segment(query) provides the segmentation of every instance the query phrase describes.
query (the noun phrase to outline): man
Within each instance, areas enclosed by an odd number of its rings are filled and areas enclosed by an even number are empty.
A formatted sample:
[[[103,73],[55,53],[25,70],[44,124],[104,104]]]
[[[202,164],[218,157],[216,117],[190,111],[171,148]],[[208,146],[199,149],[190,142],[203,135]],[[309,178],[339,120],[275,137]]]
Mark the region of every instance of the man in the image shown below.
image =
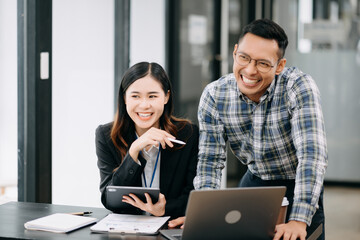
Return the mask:
[[[281,185],[287,187],[286,196],[290,202],[288,210],[287,223],[276,226],[274,239],[293,240],[297,239],[305,240],[306,234],[310,235],[324,220],[323,206],[322,201],[324,176],[327,165],[327,150],[323,116],[320,103],[320,93],[313,79],[308,75],[295,68],[286,68],[285,50],[288,43],[287,37],[283,29],[272,20],[260,19],[249,24],[243,30],[233,52],[233,73],[224,76],[208,85],[204,90],[200,100],[198,114],[200,133],[197,175],[194,180],[195,189],[220,188],[221,172],[224,166],[226,155],[226,142],[229,142],[233,152],[240,161],[248,166],[248,170],[238,185],[242,187],[259,186],[274,186]]]

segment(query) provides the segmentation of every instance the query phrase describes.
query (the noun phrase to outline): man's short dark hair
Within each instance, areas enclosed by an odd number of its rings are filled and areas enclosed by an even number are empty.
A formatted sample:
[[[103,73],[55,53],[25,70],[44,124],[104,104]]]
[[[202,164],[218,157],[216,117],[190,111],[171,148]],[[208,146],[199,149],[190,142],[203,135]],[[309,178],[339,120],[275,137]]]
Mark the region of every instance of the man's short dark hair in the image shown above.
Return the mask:
[[[258,36],[263,38],[272,40],[272,39],[276,40],[278,44],[279,50],[278,54],[279,58],[283,58],[284,57],[286,48],[288,44],[288,39],[286,34],[282,27],[281,28],[278,24],[271,20],[267,19],[257,19],[244,27],[239,37],[239,41],[237,42],[240,42],[243,37],[248,33],[251,33]]]

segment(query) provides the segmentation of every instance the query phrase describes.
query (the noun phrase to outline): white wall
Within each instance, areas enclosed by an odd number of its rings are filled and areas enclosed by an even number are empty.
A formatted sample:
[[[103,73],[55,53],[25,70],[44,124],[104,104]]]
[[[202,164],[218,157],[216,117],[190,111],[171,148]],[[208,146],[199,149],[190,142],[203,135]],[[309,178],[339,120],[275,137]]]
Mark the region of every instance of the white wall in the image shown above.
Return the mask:
[[[0,0],[0,183],[8,182],[16,184],[17,178],[17,2],[12,0]]]
[[[114,85],[114,2],[110,0],[53,0],[53,145],[53,203],[60,204],[91,206],[101,206],[99,187],[99,174],[96,162],[94,129],[100,124],[112,121],[113,117]],[[155,61],[164,66],[165,58],[165,41],[164,0],[132,0],[131,5],[131,30],[130,51],[131,65],[140,61]]]
[[[102,207],[100,200],[99,183],[99,172],[96,164],[95,143],[95,130],[98,125],[113,120],[114,83],[114,2],[110,0],[53,0],[53,144],[53,187],[53,203],[75,205]],[[131,5],[131,36],[130,45],[131,65],[140,61],[155,61],[164,66],[165,58],[165,37],[164,0],[132,0]]]
[[[52,195],[54,204],[63,204],[101,207],[99,185],[100,180],[95,151],[95,129],[100,124],[112,121],[113,115],[114,55],[114,0],[53,0],[53,103],[52,107],[53,111],[52,154],[53,161],[52,172],[53,176]]]
[[[130,33],[130,65],[143,61],[156,62],[165,68],[165,0],[131,0]]]

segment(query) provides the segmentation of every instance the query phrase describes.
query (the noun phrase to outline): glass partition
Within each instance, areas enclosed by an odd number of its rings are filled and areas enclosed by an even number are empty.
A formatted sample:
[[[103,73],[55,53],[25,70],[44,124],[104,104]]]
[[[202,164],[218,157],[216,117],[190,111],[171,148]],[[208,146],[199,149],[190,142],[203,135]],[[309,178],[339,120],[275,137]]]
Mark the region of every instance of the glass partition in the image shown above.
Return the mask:
[[[357,125],[360,121],[360,99],[359,95],[360,83],[359,79],[360,73],[360,26],[359,1],[344,0],[340,1],[294,0],[290,1],[276,0],[273,6],[274,20],[284,27],[289,36],[290,44],[286,54],[287,66],[296,66],[313,77],[317,84],[322,95],[322,103],[327,135],[329,163],[325,179],[331,181],[360,182],[360,163],[359,159],[360,153],[360,129]]]
[[[179,36],[180,40],[179,53],[179,84],[178,89],[174,89],[179,93],[179,105],[177,110],[181,115],[190,119],[195,123],[197,123],[197,110],[199,101],[203,88],[209,83],[214,80],[214,70],[212,66],[214,58],[214,47],[216,43],[214,41],[214,1],[201,0],[201,1],[182,0],[180,3],[180,23]]]

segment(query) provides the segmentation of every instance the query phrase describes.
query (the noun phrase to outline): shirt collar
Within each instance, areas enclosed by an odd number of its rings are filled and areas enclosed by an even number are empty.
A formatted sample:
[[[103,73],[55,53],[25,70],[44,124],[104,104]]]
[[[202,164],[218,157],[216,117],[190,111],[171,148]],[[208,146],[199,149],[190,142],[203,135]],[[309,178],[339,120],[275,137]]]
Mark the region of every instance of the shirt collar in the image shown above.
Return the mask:
[[[145,147],[142,151],[142,153],[148,155],[146,156],[152,157],[150,158],[156,157],[157,153],[158,155],[159,147],[157,147],[154,145],[153,145],[148,149],[150,150],[146,150]],[[138,138],[139,137],[137,133],[135,131],[136,138]]]
[[[152,145],[149,150],[147,150],[144,148],[143,150],[144,154],[148,155],[150,157],[156,157],[158,153],[159,149],[159,148],[154,145]]]
[[[266,91],[260,99],[260,103],[261,102],[268,98],[271,99],[271,98],[274,94],[276,86],[277,79],[277,75],[275,75],[275,77],[269,86]]]

